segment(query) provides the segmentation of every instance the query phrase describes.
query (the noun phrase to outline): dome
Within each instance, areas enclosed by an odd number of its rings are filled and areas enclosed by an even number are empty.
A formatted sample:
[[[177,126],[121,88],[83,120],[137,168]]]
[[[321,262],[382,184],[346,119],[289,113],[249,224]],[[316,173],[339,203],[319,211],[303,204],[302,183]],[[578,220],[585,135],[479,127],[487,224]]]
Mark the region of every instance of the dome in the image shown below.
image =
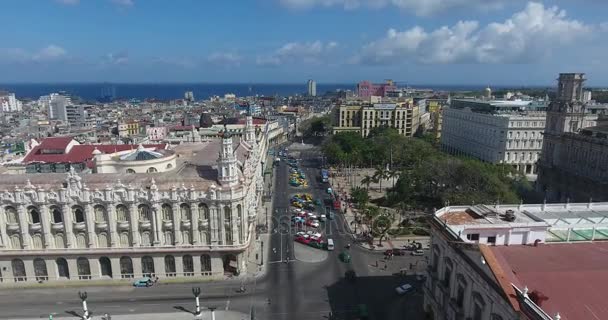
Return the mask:
[[[120,157],[120,160],[125,161],[138,161],[151,160],[161,158],[163,157],[163,154],[155,151],[151,151],[147,150],[140,144],[136,150]]]
[[[202,128],[209,128],[213,126],[213,121],[209,113],[202,113],[199,120],[199,126]]]

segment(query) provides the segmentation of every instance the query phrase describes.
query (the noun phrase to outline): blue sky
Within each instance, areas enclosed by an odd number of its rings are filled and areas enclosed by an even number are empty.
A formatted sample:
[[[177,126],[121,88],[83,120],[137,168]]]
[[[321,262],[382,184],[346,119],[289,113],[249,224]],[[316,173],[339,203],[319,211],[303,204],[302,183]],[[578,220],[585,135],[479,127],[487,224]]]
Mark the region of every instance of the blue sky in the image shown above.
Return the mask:
[[[388,78],[412,84],[551,85],[559,72],[587,72],[590,85],[608,85],[608,15],[608,0],[558,0],[534,2],[519,0],[147,0],[3,0],[0,5],[4,13],[0,33],[0,82],[234,82],[299,83],[311,78],[328,83],[350,83],[365,79],[380,81]]]

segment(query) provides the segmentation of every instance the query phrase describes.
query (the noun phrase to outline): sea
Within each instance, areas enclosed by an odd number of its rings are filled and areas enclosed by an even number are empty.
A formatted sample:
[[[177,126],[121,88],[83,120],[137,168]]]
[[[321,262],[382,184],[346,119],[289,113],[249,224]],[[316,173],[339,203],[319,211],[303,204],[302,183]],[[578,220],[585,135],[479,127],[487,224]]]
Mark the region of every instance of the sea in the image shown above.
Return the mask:
[[[186,91],[192,91],[196,100],[203,100],[215,96],[220,96],[231,93],[241,97],[246,96],[291,96],[306,93],[307,88],[306,84],[257,84],[235,83],[231,84],[193,83],[134,83],[130,84],[124,83],[21,83],[17,84],[0,84],[0,91],[14,92],[18,99],[37,99],[41,96],[60,92],[79,97],[86,101],[94,101],[124,99],[134,99],[143,100],[147,99],[170,100],[183,98]],[[483,85],[476,86],[472,85],[466,86],[438,86],[412,85],[408,87],[430,89],[441,91],[460,91],[479,90],[484,89]],[[355,90],[357,84],[331,84],[317,83],[317,94],[322,95],[328,92],[334,92],[338,90]]]

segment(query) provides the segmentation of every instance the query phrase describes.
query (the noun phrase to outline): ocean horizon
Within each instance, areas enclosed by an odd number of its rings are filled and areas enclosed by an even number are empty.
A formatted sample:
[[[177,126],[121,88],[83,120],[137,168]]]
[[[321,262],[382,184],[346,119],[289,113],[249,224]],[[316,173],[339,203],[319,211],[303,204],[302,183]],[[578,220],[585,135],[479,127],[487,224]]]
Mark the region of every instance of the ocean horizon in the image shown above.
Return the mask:
[[[12,92],[20,99],[37,99],[41,96],[56,92],[62,92],[79,97],[88,101],[98,100],[108,96],[117,99],[149,99],[170,100],[183,98],[186,91],[192,91],[196,100],[208,99],[213,96],[221,96],[225,94],[232,93],[238,96],[287,96],[301,94],[306,94],[307,88],[306,84],[296,83],[279,83],[275,84],[269,83],[67,83],[12,83],[0,84],[0,90]],[[481,90],[487,86],[483,85],[409,85],[397,82],[397,86],[423,89],[432,89],[438,91],[470,91]],[[338,90],[355,90],[356,83],[317,83],[317,94],[322,95],[328,92],[334,92]],[[551,86],[493,86],[492,89],[517,88],[546,88]]]

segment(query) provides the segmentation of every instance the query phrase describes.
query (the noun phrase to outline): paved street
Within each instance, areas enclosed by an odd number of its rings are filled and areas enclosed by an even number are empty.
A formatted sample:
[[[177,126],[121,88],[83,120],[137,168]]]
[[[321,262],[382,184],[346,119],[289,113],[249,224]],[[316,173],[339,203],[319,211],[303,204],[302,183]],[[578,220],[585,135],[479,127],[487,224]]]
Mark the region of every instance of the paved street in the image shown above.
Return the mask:
[[[353,238],[345,230],[343,216],[339,214],[325,226],[326,235],[334,240],[336,250],[330,252],[294,244],[289,224],[289,198],[293,193],[309,192],[316,198],[324,199],[326,186],[319,182],[319,164],[317,152],[309,150],[297,155],[309,181],[309,187],[305,189],[288,186],[288,166],[282,162],[274,170],[273,217],[269,244],[263,244],[270,254],[264,262],[267,266],[267,272],[265,276],[255,280],[248,278],[245,293],[236,293],[243,279],[202,283],[162,284],[149,288],[136,288],[121,286],[82,288],[33,289],[15,289],[0,291],[0,318],[34,318],[47,317],[51,313],[58,317],[75,317],[68,312],[81,312],[81,304],[77,294],[78,290],[87,290],[89,294],[89,307],[97,317],[103,313],[118,314],[165,313],[171,318],[171,313],[192,311],[195,307],[190,287],[197,286],[202,288],[201,305],[248,313],[254,307],[257,319],[326,319],[330,312],[342,319],[355,319],[358,305],[366,305],[372,319],[421,319],[422,298],[420,291],[400,298],[393,292],[396,286],[405,282],[416,284],[414,277],[394,276],[400,270],[416,263],[423,258],[408,256],[395,257],[390,261],[384,262],[382,252],[373,252],[353,245],[350,249],[352,260],[349,264],[339,261],[338,255]],[[354,283],[344,281],[344,273],[350,269],[355,270],[358,277]]]

